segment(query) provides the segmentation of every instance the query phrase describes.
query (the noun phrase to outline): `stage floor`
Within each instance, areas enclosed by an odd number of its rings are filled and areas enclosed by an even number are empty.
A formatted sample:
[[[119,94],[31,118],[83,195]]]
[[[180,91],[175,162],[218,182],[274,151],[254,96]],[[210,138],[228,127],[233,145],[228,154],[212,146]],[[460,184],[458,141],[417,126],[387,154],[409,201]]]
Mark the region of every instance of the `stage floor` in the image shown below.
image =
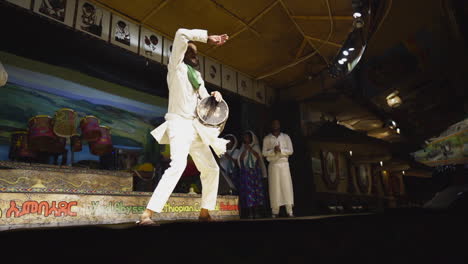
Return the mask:
[[[44,258],[57,263],[72,260],[78,263],[191,263],[205,260],[211,263],[346,263],[354,262],[367,263],[467,263],[468,257],[466,246],[468,240],[467,217],[458,215],[398,212],[351,215],[321,215],[291,218],[240,220],[221,221],[212,223],[204,223],[189,221],[181,221],[165,223],[158,227],[141,227],[132,223],[124,224],[43,228],[12,230],[0,232],[0,241],[4,242],[1,250],[23,261],[37,261]]]

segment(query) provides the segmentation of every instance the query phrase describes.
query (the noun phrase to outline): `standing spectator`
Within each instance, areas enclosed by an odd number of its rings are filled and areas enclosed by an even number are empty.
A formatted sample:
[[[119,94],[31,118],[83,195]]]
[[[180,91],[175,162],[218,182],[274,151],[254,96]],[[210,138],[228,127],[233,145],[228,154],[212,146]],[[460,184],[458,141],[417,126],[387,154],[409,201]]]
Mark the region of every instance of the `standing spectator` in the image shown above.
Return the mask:
[[[265,164],[261,155],[261,151],[258,140],[254,133],[251,131],[246,131],[243,135],[243,144],[240,150],[239,164],[240,170],[240,177],[239,196],[241,208],[245,210],[248,218],[254,218],[257,213],[257,210],[265,203],[264,188],[262,183],[262,179],[267,177]]]
[[[272,122],[272,132],[265,137],[263,141],[263,149],[262,154],[266,157],[269,162],[268,170],[269,176],[269,188],[270,202],[272,210],[272,215],[274,218],[278,216],[280,206],[285,205],[288,216],[293,217],[293,207],[294,203],[293,188],[289,165],[288,157],[293,154],[293,146],[290,137],[286,134],[281,132],[280,123],[277,119]]]

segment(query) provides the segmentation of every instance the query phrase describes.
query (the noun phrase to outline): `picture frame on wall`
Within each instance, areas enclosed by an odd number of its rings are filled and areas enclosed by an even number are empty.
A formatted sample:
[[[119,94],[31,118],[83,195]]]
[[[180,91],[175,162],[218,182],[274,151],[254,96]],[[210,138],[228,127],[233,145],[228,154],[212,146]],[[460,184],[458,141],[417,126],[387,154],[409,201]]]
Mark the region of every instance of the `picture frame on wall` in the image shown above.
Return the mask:
[[[144,27],[141,27],[140,41],[140,45],[139,54],[147,58],[161,63],[163,54],[163,38],[161,35],[154,32]]]
[[[127,20],[117,15],[112,14],[112,22],[111,35],[110,42],[115,45],[136,53],[138,52],[139,31],[139,27],[138,25]]]
[[[244,74],[238,73],[238,93],[243,96],[247,98],[254,99],[254,94],[253,83],[252,79],[247,76]]]
[[[163,44],[163,63],[164,65],[168,65],[170,56],[172,52],[172,49],[173,41],[169,39],[165,38],[164,37]]]
[[[68,26],[73,27],[73,24],[75,12],[76,0],[35,0],[33,11],[36,13],[58,22],[59,22]]]
[[[109,32],[111,17],[111,13],[104,9],[91,2],[83,0],[78,1],[77,14],[75,25],[75,29],[79,30],[92,36],[109,42]]]
[[[369,166],[364,164],[360,164],[357,168],[356,180],[361,193],[365,194],[369,194],[370,193],[371,181],[371,177],[370,170]]]
[[[26,9],[30,9],[31,7],[31,0],[6,0],[6,1],[21,7]]]
[[[336,190],[340,179],[339,171],[340,173],[338,154],[336,153],[325,150],[321,150],[321,156],[323,172],[322,176],[325,183],[328,189],[332,190]]]
[[[254,81],[254,100],[262,104],[265,104],[266,100],[265,84],[264,82],[259,80],[260,81]]]
[[[221,65],[221,74],[222,78],[221,85],[222,88],[235,93],[238,93],[237,84],[237,75],[235,70],[224,65]]]
[[[204,77],[205,81],[215,85],[219,87],[221,87],[221,65],[213,60],[209,58],[205,58],[205,75]]]

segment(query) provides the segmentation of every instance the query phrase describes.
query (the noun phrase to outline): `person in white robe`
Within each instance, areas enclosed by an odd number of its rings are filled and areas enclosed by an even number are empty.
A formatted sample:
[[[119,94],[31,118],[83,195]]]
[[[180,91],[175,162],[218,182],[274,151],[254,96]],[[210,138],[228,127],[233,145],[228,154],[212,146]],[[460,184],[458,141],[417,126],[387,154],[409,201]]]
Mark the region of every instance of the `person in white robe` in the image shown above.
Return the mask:
[[[277,119],[272,122],[272,133],[268,134],[264,139],[262,152],[269,163],[268,167],[269,181],[269,189],[270,203],[272,210],[272,217],[278,217],[280,207],[285,205],[288,216],[293,217],[294,198],[292,181],[288,159],[293,153],[293,146],[290,137],[286,134],[281,132],[280,127],[280,123]]]
[[[6,85],[8,79],[8,75],[5,69],[1,63],[0,61],[0,87]]]
[[[170,167],[165,171],[152,196],[149,201],[146,209],[142,214],[138,223],[142,225],[158,225],[151,218],[154,212],[160,213],[165,205],[186,167],[188,154],[190,154],[197,168],[201,172],[200,177],[202,184],[201,211],[199,217],[199,221],[213,221],[208,211],[215,209],[217,196],[219,176],[219,168],[209,147],[210,145],[218,156],[222,155],[226,150],[227,140],[218,137],[220,132],[218,128],[203,126],[196,117],[196,108],[199,100],[210,96],[205,87],[204,82],[199,72],[195,70],[199,63],[197,56],[197,46],[192,42],[197,41],[219,46],[225,43],[228,39],[227,35],[209,35],[206,30],[192,29],[178,29],[175,35],[172,52],[168,66],[167,82],[169,91],[168,112],[165,116],[166,121],[151,132],[159,144],[170,144]],[[221,95],[218,91],[210,93],[219,101],[223,100]]]

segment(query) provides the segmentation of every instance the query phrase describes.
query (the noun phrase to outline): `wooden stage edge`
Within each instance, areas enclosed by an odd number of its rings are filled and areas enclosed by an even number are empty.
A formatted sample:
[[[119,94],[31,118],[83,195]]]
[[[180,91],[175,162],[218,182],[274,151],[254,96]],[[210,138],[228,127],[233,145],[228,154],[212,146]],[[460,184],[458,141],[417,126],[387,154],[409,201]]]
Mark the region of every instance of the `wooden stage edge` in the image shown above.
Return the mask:
[[[133,191],[133,174],[127,171],[95,170],[77,167],[22,163],[7,161],[0,161],[0,231],[21,228],[34,228],[129,223],[137,221],[144,210],[153,192],[139,192]],[[201,194],[194,195],[178,193],[174,193],[169,199],[162,212],[154,218],[159,221],[197,220],[201,206]],[[211,213],[212,217],[220,220],[239,219],[238,196],[227,195],[218,197],[216,207]]]

